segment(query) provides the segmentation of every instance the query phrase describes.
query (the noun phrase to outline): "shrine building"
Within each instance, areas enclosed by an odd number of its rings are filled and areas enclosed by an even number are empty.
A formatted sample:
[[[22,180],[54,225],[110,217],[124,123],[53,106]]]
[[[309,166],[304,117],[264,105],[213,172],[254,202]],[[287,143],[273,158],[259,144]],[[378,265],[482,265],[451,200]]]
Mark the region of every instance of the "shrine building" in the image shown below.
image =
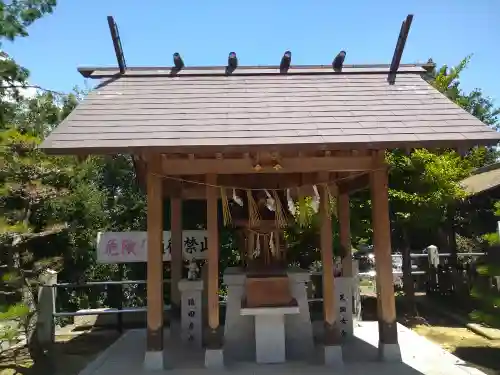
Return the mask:
[[[332,62],[326,60],[325,65],[297,66],[292,64],[293,52],[278,53],[275,66],[247,66],[231,51],[224,66],[193,67],[176,52],[171,67],[127,67],[116,26],[110,17],[110,27],[118,63],[118,68],[86,67],[77,69],[83,76],[101,81],[62,123],[46,138],[41,147],[48,154],[59,155],[128,154],[132,156],[138,176],[147,193],[147,330],[145,367],[163,369],[164,317],[163,284],[163,202],[167,197],[171,202],[172,304],[181,304],[182,240],[181,209],[184,201],[206,199],[207,277],[204,288],[208,299],[202,343],[207,367],[221,367],[229,356],[251,358],[262,363],[280,362],[292,352],[299,356],[314,345],[310,331],[310,316],[305,289],[309,271],[288,269],[286,261],[286,246],[283,234],[295,211],[294,205],[308,195],[316,202],[321,222],[319,234],[322,259],[323,311],[324,328],[322,346],[326,364],[341,363],[342,338],[336,301],[330,201],[336,198],[343,257],[342,277],[352,278],[349,197],[352,192],[369,186],[371,192],[373,236],[376,266],[380,352],[384,359],[398,352],[398,341],[391,255],[391,238],[388,199],[388,171],[384,156],[389,149],[450,148],[464,150],[479,145],[496,145],[500,135],[441,94],[428,81],[435,64],[401,64],[400,60],[412,19],[410,15],[403,23],[391,64],[348,65],[346,51],[332,52]],[[233,226],[240,234],[239,246],[244,259],[241,268],[225,271],[224,282],[229,286],[225,327],[219,327],[219,228],[223,225]],[[268,339],[279,349],[266,348]]]

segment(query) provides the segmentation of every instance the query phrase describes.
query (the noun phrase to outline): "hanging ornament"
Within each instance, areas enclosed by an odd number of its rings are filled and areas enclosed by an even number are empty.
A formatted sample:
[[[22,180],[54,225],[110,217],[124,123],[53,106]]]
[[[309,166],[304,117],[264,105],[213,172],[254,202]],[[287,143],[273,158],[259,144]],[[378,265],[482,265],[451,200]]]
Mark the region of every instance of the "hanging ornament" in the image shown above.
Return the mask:
[[[233,189],[233,191],[232,200],[241,207],[243,207],[244,204],[242,199],[236,194],[236,189]]]
[[[260,217],[259,210],[257,204],[253,198],[252,191],[248,190],[246,191],[248,207],[249,215],[249,223],[250,227],[253,227],[259,225],[260,221]]]
[[[297,214],[296,213],[296,209],[295,204],[291,197],[290,189],[286,189],[286,196],[288,208],[289,212],[293,215]]]
[[[328,199],[329,214],[331,215],[332,214],[336,216],[337,216],[337,206],[336,197],[333,196],[329,189],[328,185],[325,185],[326,190]]]
[[[276,209],[276,203],[272,196],[271,195],[267,190],[264,190],[267,197],[266,200],[266,207],[267,207],[269,211],[273,211],[273,213]]]
[[[273,199],[275,203],[275,218],[276,226],[279,228],[286,228],[287,224],[287,221],[284,209],[283,208],[279,195],[277,191],[273,191],[272,196],[273,194]]]
[[[307,227],[308,221],[308,207],[306,198],[300,188],[298,188],[298,222],[300,227],[303,228]]]
[[[271,232],[270,235],[269,242],[269,246],[271,254],[275,257],[276,257],[276,247],[274,241],[274,232]]]
[[[260,233],[256,233],[256,241],[255,248],[253,252],[253,255],[254,259],[258,257],[259,256],[261,251],[260,240]]]
[[[229,204],[225,189],[221,186],[221,195],[222,209],[224,225],[228,226],[232,225],[232,220],[230,211]]]
[[[320,201],[320,196],[317,188],[316,185],[313,185],[314,196],[313,196],[311,204],[312,206],[313,211],[318,214]]]

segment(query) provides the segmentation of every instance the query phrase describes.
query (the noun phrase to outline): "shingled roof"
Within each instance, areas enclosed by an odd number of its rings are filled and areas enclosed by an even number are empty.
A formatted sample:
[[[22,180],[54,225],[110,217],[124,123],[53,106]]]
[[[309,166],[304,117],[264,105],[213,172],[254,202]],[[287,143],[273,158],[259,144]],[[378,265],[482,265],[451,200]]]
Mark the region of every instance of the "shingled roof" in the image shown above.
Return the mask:
[[[470,176],[460,182],[465,191],[470,195],[480,194],[489,190],[497,188],[500,184],[500,163],[496,163],[491,165],[478,169]]]
[[[388,65],[344,66],[343,72],[334,72],[331,66],[291,67],[287,74],[280,74],[279,67],[239,67],[230,76],[224,73],[226,67],[186,68],[176,74],[172,73],[170,68],[128,68],[123,75],[117,69],[89,68],[79,69],[82,74],[93,78],[116,76],[104,80],[44,141],[41,148],[50,153],[68,154],[77,152],[92,153],[131,152],[145,148],[160,148],[166,152],[189,152],[195,149],[232,149],[239,150],[262,146],[274,147],[307,145],[312,147],[336,149],[355,148],[433,147],[493,144],[500,140],[500,135],[445,97],[421,77],[425,71],[422,66],[401,64],[395,84],[387,83]]]

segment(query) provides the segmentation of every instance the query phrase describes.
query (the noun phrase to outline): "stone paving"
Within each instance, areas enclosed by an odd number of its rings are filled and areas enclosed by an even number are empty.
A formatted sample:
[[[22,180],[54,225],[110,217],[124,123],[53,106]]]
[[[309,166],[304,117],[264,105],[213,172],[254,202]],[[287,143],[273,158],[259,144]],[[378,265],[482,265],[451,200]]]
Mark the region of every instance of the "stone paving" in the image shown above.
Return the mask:
[[[142,364],[145,347],[145,330],[131,330],[127,332],[78,375],[144,375],[148,374],[197,375],[212,375],[229,372],[242,375],[259,374],[263,375],[308,374],[352,374],[417,375],[484,375],[481,371],[467,366],[463,361],[402,325],[398,325],[399,338],[402,356],[402,363],[385,363],[377,360],[378,356],[377,345],[378,341],[377,322],[359,322],[355,328],[355,338],[343,347],[344,365],[336,368],[329,368],[322,365],[317,360],[313,363],[297,362],[290,362],[278,365],[258,365],[251,363],[242,363],[228,364],[223,371],[208,370],[204,368],[204,351],[184,347],[175,340],[169,338],[166,331],[165,348],[165,362],[169,364],[170,368],[160,372],[148,372],[142,369]],[[322,351],[319,347],[317,353]]]

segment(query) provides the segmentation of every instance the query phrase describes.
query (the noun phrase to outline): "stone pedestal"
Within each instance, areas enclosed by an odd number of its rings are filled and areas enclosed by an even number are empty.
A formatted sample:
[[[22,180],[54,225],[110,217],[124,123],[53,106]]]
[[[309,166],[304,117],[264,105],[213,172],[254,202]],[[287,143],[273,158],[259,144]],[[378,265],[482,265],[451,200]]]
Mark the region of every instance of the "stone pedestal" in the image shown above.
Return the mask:
[[[337,307],[338,325],[342,339],[348,339],[352,338],[354,333],[353,296],[353,278],[349,277],[337,277],[335,280],[335,306]]]
[[[242,302],[245,298],[245,290],[246,276],[242,268],[228,268],[224,275],[224,282],[227,286],[226,317],[224,331],[224,358],[228,361],[255,361],[257,357],[256,350],[256,324],[262,327],[267,323],[263,322],[257,323],[255,315],[241,315]],[[309,280],[309,272],[298,269],[299,270],[289,270],[288,275],[290,294],[297,303],[298,313],[288,314],[283,314],[284,324],[285,350],[285,357],[290,360],[309,360],[314,352],[313,335],[306,289],[306,284]]]
[[[54,342],[55,334],[55,325],[53,315],[55,311],[56,301],[56,289],[53,285],[57,284],[57,272],[50,269],[47,269],[40,277],[41,286],[39,287],[38,294],[38,307],[39,311],[37,325],[36,327],[38,339],[42,344],[51,344]]]
[[[285,315],[299,313],[299,308],[295,306],[293,307],[247,308],[241,309],[241,315],[246,316],[255,316],[255,332],[256,362],[259,364],[284,363],[286,359],[285,340]]]
[[[225,358],[231,361],[253,361],[255,358],[255,343],[254,320],[254,316],[242,316],[240,313],[242,306],[242,301],[245,296],[245,288],[246,276],[243,269],[235,267],[231,267],[226,269],[224,276],[224,283],[227,287],[226,313],[224,331],[224,350]]]
[[[353,318],[355,323],[362,320],[362,314],[361,316],[362,311],[361,300],[360,288],[359,277],[359,264],[357,260],[353,260],[353,277],[352,284],[353,306]]]
[[[202,302],[203,280],[197,280],[193,281],[185,279],[181,279],[178,284],[178,287],[181,294],[181,326],[180,335],[183,343],[196,346],[201,348],[202,344]]]
[[[287,272],[290,284],[290,289],[292,296],[297,302],[299,310],[298,314],[285,315],[286,349],[286,354],[287,358],[295,360],[309,360],[314,353],[314,341],[309,306],[307,295],[307,284],[310,279],[310,272],[299,269],[291,269]]]

